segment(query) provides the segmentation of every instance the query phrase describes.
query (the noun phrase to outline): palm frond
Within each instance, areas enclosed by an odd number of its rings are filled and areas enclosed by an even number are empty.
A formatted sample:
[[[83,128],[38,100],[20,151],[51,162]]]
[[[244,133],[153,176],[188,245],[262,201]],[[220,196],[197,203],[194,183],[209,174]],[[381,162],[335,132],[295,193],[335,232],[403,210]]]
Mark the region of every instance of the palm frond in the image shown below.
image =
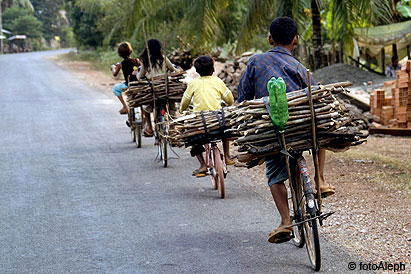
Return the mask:
[[[83,12],[92,13],[105,9],[111,2],[110,0],[76,0],[75,3],[76,6],[80,8]]]
[[[247,9],[244,20],[240,28],[238,37],[238,41],[236,51],[237,54],[246,49],[249,44],[249,42],[256,34],[260,34],[262,30],[266,28],[270,22],[266,21],[274,18],[275,11],[279,4],[278,0],[250,0]]]

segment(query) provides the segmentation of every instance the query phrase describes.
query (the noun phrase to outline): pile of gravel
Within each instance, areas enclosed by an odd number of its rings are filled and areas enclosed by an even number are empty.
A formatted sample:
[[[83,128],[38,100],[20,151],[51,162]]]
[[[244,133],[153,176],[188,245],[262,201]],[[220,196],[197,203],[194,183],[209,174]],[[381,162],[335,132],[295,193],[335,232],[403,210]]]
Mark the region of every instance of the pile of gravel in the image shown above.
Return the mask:
[[[327,84],[339,82],[348,81],[352,82],[354,86],[362,85],[371,81],[375,84],[376,83],[381,83],[385,81],[389,81],[391,79],[384,76],[379,75],[375,73],[369,72],[348,64],[335,64],[318,70],[313,73],[314,78],[317,83],[320,82],[323,84]]]

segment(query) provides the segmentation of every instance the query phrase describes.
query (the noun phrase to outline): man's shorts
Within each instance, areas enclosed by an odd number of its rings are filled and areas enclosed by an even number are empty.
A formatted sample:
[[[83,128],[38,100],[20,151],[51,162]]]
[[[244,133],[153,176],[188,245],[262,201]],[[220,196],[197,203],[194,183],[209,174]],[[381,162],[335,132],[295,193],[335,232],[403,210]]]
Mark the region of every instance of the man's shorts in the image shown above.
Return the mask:
[[[122,92],[124,92],[123,88],[127,88],[126,82],[122,82],[124,83],[119,83],[114,85],[112,90],[113,90],[114,95],[116,96],[120,96]]]
[[[271,186],[275,184],[280,183],[288,179],[288,175],[285,158],[285,154],[279,153],[272,156],[267,157],[266,161],[266,175],[268,179],[268,185]],[[292,169],[294,165],[294,164],[291,158],[290,161],[290,169]]]
[[[192,146],[190,153],[192,157],[194,157],[203,153],[205,150],[203,145],[196,145]]]

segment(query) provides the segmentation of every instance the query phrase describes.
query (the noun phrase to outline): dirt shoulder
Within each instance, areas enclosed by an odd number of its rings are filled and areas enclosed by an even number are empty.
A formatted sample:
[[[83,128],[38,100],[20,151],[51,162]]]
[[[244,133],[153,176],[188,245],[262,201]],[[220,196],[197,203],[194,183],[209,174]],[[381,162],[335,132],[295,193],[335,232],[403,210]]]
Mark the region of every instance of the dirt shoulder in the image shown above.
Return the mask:
[[[327,181],[336,186],[337,193],[324,200],[324,212],[335,211],[334,215],[325,221],[325,225],[321,229],[321,233],[329,239],[361,257],[367,262],[379,263],[381,261],[396,263],[402,262],[407,264],[407,272],[411,265],[411,208],[410,204],[411,192],[411,138],[381,137],[372,136],[368,138],[368,143],[342,153],[336,153],[328,152],[325,172]],[[77,61],[70,61],[57,55],[52,61],[72,73],[80,79],[84,80],[86,84],[107,94],[112,94],[111,87],[122,80],[116,80],[107,73],[97,70],[89,62]],[[250,170],[245,168],[230,168],[230,175],[250,187],[264,199],[272,201],[266,182],[264,166],[259,166]],[[306,155],[310,166],[312,166],[310,155]]]

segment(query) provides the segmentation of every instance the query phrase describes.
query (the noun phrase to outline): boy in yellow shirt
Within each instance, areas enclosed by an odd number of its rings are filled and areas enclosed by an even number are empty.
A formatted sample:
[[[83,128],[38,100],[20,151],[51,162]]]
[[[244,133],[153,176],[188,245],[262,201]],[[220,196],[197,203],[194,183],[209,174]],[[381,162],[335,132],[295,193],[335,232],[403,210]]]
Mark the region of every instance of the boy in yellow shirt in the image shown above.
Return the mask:
[[[231,91],[226,86],[224,82],[219,78],[212,75],[214,71],[214,63],[212,58],[208,56],[200,56],[195,60],[194,65],[197,72],[201,77],[192,80],[189,84],[183,96],[180,107],[180,113],[187,109],[192,99],[193,99],[193,112],[206,111],[212,111],[221,109],[221,99],[229,106],[234,103],[234,98]],[[204,147],[201,145],[192,146],[191,153],[192,157],[196,156],[200,163],[200,168],[194,171],[193,176],[201,177],[206,175],[207,169],[202,153],[204,152]],[[235,163],[230,159],[229,146],[229,141],[223,140],[223,146],[226,165]]]

